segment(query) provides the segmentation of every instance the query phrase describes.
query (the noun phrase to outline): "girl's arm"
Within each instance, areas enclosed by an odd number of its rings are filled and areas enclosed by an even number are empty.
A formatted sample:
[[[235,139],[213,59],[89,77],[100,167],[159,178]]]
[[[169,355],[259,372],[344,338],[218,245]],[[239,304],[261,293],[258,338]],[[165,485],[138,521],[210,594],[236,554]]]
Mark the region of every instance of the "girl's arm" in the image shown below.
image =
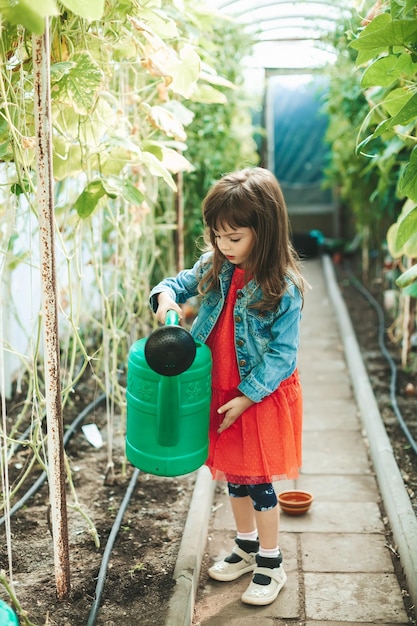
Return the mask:
[[[163,280],[154,287],[150,294],[150,305],[152,309],[157,316],[158,321],[164,324],[166,311],[171,308],[179,313],[181,310],[178,304],[183,304],[190,298],[198,294],[198,285],[204,270],[204,266],[207,261],[209,255],[203,255],[191,269],[184,270],[174,277],[169,277]]]
[[[218,429],[218,433],[220,433],[232,425],[240,415],[254,403],[254,402],[247,397],[243,395],[234,398],[222,406],[217,409],[217,412],[225,416],[219,428]]]

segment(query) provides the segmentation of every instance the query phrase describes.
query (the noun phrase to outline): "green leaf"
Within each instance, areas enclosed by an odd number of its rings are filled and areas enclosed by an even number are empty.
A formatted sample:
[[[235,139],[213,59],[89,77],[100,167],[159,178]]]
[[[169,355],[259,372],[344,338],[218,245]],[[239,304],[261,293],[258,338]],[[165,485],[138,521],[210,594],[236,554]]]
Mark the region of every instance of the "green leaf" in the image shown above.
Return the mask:
[[[223,93],[209,85],[205,84],[198,84],[191,98],[192,101],[197,102],[204,104],[227,104],[227,97]]]
[[[108,195],[113,198],[119,196],[120,196],[130,204],[140,205],[144,199],[143,193],[128,180],[113,176],[111,176],[107,179],[103,179],[103,185]]]
[[[410,296],[411,297],[417,298],[417,281],[415,281],[403,289],[403,293]]]
[[[158,177],[162,177],[163,179],[174,192],[177,192],[177,187],[171,175],[168,171],[158,159],[152,154],[148,152],[143,151],[141,158],[141,162],[146,166],[151,174]]]
[[[51,83],[57,82],[62,79],[66,75],[68,75],[70,71],[76,67],[75,61],[65,61],[52,64],[50,68],[51,78]]]
[[[72,67],[65,66],[66,71],[61,76],[59,80],[53,84],[52,89],[53,100],[62,102],[72,107],[79,114],[86,115],[92,111],[96,103],[98,91],[104,79],[104,73],[89,52],[79,52],[72,55],[70,59]]]
[[[417,119],[417,93],[414,93],[408,100],[398,113],[390,119],[391,126],[400,125],[405,125],[413,120]]]
[[[412,150],[409,161],[403,171],[400,178],[399,183],[399,191],[404,195],[410,198],[415,202],[417,202],[417,146]]]
[[[409,213],[403,220],[399,222],[398,226],[397,237],[397,244],[398,248],[402,248],[405,244],[417,231],[417,206],[415,209]]]
[[[412,97],[413,96],[412,92],[408,89],[404,88],[399,88],[390,92],[387,96],[382,103],[384,107],[388,112],[390,116],[396,116]]]
[[[354,40],[349,45],[357,50],[371,50],[377,48],[382,48],[386,51],[389,47],[396,46],[404,46],[417,41],[417,20],[392,20],[388,14],[384,13],[375,17],[365,29],[363,30],[358,39]]]
[[[44,0],[35,6],[33,0],[18,0],[12,3],[10,0],[0,0],[0,12],[5,18],[9,22],[13,24],[20,24],[36,35],[42,35],[45,28],[45,18],[49,16],[60,15],[55,0]]]
[[[61,0],[61,3],[69,10],[76,15],[77,15],[88,20],[96,20],[100,19],[103,15],[104,11],[104,0]]]
[[[101,180],[94,180],[86,185],[86,186],[75,202],[74,207],[80,217],[84,219],[90,216],[96,208],[98,203],[102,197],[106,195],[106,191]]]
[[[417,232],[414,232],[411,236],[405,243],[403,247],[403,254],[408,257],[411,258],[416,258],[417,256]]]
[[[396,279],[396,284],[401,288],[406,287],[417,281],[417,263],[407,270]]]
[[[409,13],[414,12],[415,6],[416,5],[415,0],[406,0],[405,12],[406,14]]]
[[[187,44],[180,50],[178,58],[171,57],[167,65],[168,74],[172,77],[172,81],[169,87],[177,94],[189,99],[194,90],[200,74],[200,58],[191,45]]]
[[[375,86],[389,87],[404,74],[413,74],[413,64],[409,54],[404,53],[399,56],[392,54],[378,59],[369,66],[365,71],[361,80],[361,86],[364,88]]]

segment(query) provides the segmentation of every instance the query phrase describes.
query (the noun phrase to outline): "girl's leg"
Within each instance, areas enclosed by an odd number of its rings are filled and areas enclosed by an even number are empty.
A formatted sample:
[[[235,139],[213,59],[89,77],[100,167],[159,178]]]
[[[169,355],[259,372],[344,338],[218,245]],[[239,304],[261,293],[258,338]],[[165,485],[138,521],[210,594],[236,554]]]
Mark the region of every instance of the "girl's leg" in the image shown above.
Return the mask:
[[[258,551],[259,545],[257,538],[257,532],[255,514],[252,499],[249,497],[246,485],[238,485],[229,483],[229,492],[232,510],[235,520],[237,532],[236,543],[232,553],[221,561],[214,564],[208,571],[209,575],[216,580],[227,581],[234,580],[246,573],[253,571],[256,566],[256,555]]]
[[[257,530],[256,517],[252,501],[248,495],[244,497],[230,497],[231,506],[235,521],[236,527],[238,533],[250,533]]]
[[[249,604],[260,605],[269,604],[275,600],[280,590],[286,581],[286,575],[281,565],[282,561],[278,540],[279,526],[279,511],[275,491],[272,484],[267,483],[250,486],[249,491],[252,499],[258,531],[260,547],[256,559],[257,566],[254,572],[253,578],[248,588],[242,596],[242,601]]]
[[[261,548],[268,550],[273,550],[278,548],[279,544],[278,537],[279,539],[279,510],[277,505],[274,508],[264,511],[255,510],[256,526],[258,530],[259,541]]]

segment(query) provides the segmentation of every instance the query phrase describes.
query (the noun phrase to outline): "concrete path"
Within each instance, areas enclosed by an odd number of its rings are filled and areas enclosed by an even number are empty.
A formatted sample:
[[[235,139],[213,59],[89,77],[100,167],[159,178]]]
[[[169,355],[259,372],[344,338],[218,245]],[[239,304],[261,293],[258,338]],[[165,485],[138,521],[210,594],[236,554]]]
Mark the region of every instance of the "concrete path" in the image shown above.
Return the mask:
[[[286,481],[275,484],[278,492],[293,487],[311,492],[315,499],[307,515],[295,517],[281,513],[280,540],[288,580],[275,603],[265,607],[253,607],[241,604],[240,597],[250,580],[250,575],[226,584],[207,578],[207,566],[230,553],[235,533],[234,523],[224,484],[220,483],[215,487],[210,516],[208,506],[211,502],[213,487],[204,467],[199,472],[196,496],[192,505],[176,569],[177,591],[171,605],[167,626],[251,626],[256,619],[256,626],[281,626],[295,624],[302,626],[401,625],[408,624],[402,593],[393,565],[391,551],[386,541],[381,498],[361,423],[334,308],[329,300],[322,260],[318,259],[305,262],[305,274],[313,289],[307,294],[303,317],[299,367],[304,393],[303,467],[301,477],[296,481]]]

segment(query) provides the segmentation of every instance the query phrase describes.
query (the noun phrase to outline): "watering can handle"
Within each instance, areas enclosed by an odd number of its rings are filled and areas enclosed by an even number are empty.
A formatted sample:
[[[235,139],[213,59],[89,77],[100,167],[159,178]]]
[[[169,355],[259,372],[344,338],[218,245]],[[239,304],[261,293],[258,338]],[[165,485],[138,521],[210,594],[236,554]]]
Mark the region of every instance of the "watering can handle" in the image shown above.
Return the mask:
[[[177,312],[173,310],[168,310],[166,314],[165,323],[165,325],[178,325],[179,323],[179,316]]]

